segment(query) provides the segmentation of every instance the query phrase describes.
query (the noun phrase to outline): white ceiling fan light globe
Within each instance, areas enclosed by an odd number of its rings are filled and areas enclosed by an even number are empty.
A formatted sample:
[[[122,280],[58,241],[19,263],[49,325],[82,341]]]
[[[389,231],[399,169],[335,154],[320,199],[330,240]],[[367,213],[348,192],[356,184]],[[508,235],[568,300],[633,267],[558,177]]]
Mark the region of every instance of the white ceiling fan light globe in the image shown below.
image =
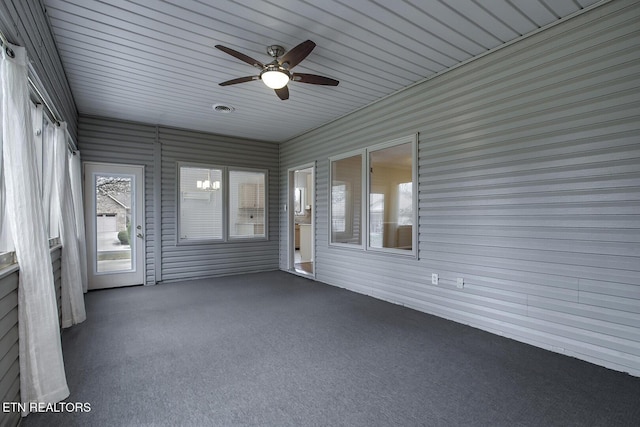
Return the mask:
[[[288,75],[280,71],[271,70],[263,72],[260,76],[265,85],[272,89],[280,89],[287,85],[287,84],[290,79]]]

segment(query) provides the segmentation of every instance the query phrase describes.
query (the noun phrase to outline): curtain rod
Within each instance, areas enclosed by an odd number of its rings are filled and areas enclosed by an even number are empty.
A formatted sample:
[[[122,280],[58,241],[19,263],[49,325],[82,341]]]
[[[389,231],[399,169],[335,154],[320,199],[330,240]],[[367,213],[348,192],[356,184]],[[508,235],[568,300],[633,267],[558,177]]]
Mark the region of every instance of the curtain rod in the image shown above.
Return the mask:
[[[39,101],[43,104],[46,109],[48,114],[56,126],[60,126],[61,121],[54,110],[49,104],[46,97],[42,94],[37,85],[29,75],[28,78],[28,82],[29,86],[35,93]],[[10,47],[11,43],[10,44],[2,31],[0,31],[0,41],[4,47],[8,56],[14,59],[15,54]],[[66,130],[67,144],[70,151],[75,155],[78,150],[76,145],[67,128]],[[29,71],[35,74],[29,65]]]
[[[36,94],[38,98],[42,103],[47,110],[49,114],[53,120],[56,126],[60,126],[61,122],[56,115],[53,110],[46,101],[44,96],[42,95],[37,86],[29,76],[28,81],[30,87]]]
[[[61,122],[40,91],[34,81],[28,76],[28,82],[30,87],[35,93],[38,99],[42,104],[45,108],[48,114],[56,126],[59,127]],[[74,156],[78,150],[71,136],[67,127],[65,131],[67,138],[67,144],[69,149]]]
[[[15,57],[15,53],[13,51],[9,46],[10,44],[2,31],[0,31],[0,40],[3,46],[5,47],[6,51],[6,52],[9,56],[9,57],[13,58]]]

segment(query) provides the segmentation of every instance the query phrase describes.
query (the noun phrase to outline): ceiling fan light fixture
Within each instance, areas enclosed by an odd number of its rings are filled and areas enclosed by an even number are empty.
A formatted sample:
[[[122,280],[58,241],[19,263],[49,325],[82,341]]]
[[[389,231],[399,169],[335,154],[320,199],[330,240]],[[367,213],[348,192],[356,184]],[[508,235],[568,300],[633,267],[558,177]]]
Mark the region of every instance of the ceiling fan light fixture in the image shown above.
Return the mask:
[[[272,89],[280,89],[287,85],[291,77],[286,73],[282,71],[277,69],[273,70],[270,69],[263,72],[260,76],[265,85]]]
[[[214,46],[218,49],[248,64],[261,70],[260,75],[255,75],[235,78],[218,84],[221,86],[226,86],[249,82],[260,79],[264,82],[267,87],[274,89],[277,96],[283,101],[289,99],[289,93],[288,82],[292,80],[296,82],[316,85],[337,86],[340,81],[326,77],[313,74],[299,73],[292,73],[291,70],[309,55],[316,45],[312,40],[306,40],[285,53],[284,47],[277,45],[272,45],[267,47],[267,52],[273,59],[269,64],[264,64],[244,54],[227,47],[220,45]]]

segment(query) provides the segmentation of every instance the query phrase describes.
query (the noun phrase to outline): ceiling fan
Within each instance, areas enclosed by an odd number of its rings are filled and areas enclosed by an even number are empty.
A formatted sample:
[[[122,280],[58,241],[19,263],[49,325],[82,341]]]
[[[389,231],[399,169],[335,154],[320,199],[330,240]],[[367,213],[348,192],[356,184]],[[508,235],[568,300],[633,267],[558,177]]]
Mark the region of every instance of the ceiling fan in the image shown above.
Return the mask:
[[[289,97],[289,91],[287,85],[289,81],[320,85],[337,86],[339,81],[326,77],[312,74],[300,73],[293,73],[289,71],[307,57],[315,47],[316,45],[312,40],[306,40],[285,53],[283,46],[275,45],[268,46],[267,53],[274,58],[272,62],[264,64],[246,55],[227,47],[220,45],[214,46],[218,49],[261,70],[259,75],[242,77],[226,81],[218,85],[225,86],[257,80],[261,80],[270,88],[274,89],[278,97],[282,100],[287,100]]]

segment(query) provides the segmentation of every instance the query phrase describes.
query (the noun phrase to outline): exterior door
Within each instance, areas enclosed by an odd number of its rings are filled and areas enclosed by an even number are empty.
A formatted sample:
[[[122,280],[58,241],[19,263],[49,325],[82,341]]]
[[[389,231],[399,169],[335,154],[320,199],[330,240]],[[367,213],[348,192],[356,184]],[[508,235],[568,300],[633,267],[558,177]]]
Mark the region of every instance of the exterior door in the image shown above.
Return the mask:
[[[144,284],[145,271],[144,218],[144,166],[84,162],[85,212],[89,289],[97,289]]]

